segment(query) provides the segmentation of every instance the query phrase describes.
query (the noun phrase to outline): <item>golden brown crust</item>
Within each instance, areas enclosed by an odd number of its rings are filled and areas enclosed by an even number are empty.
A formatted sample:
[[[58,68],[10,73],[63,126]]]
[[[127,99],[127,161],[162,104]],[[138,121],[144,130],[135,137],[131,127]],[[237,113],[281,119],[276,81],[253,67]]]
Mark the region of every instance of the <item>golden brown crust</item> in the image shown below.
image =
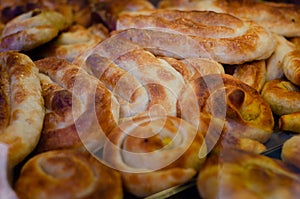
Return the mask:
[[[87,65],[89,65],[94,76],[98,78],[103,82],[106,87],[113,91],[114,94],[117,98],[120,104],[120,118],[129,117],[141,113],[146,110],[147,106],[148,106],[149,100],[147,91],[144,87],[139,80],[125,70],[121,68],[107,58],[96,55],[91,55],[87,60]]]
[[[124,37],[154,52],[154,54],[161,54],[164,56],[177,56],[176,58],[199,57],[212,59],[218,62],[226,64],[238,64],[250,61],[268,58],[272,54],[276,44],[271,33],[255,23],[248,21],[243,21],[237,18],[227,14],[208,11],[189,11],[167,10],[157,10],[153,11],[131,13],[125,13],[120,16],[117,25],[117,30],[125,30],[131,28],[136,28],[119,33]]]
[[[107,37],[108,37],[108,31],[102,24],[98,24],[87,28],[80,25],[75,25],[71,26],[68,30],[62,33],[54,40],[48,44],[43,46],[42,48],[38,49],[35,56],[41,57],[42,58],[54,56],[59,58],[68,60],[68,61],[72,62],[74,58],[80,54],[88,49],[93,47]]]
[[[64,112],[60,115],[61,104],[56,104],[52,101],[51,111],[46,119],[49,119],[44,131],[46,131],[44,142],[49,142],[51,147],[48,150],[52,148],[59,148],[63,146],[73,147],[78,145],[78,134],[82,143],[87,147],[97,147],[103,143],[105,135],[110,133],[111,130],[117,125],[119,116],[119,105],[118,103],[110,91],[96,78],[88,74],[78,66],[71,63],[65,60],[53,57],[39,60],[35,62],[40,71],[48,76],[65,90],[63,93],[59,92],[53,92],[52,100],[56,100],[57,103],[66,103],[65,106],[69,113]],[[71,135],[70,140],[66,139],[64,135]],[[41,147],[45,147],[48,145],[41,145]],[[58,97],[54,95],[58,93]],[[60,121],[55,121],[55,118]]]
[[[215,143],[219,138],[222,128],[229,136],[248,138],[256,140],[260,142],[264,142],[271,136],[274,126],[274,120],[270,106],[269,106],[255,89],[230,75],[224,74],[222,75],[209,75],[198,78],[192,81],[183,89],[178,102],[178,108],[182,118],[203,129],[203,132],[216,128],[219,133],[216,134]],[[220,125],[220,127],[216,127],[215,125]]]
[[[201,167],[197,180],[197,187],[200,195],[204,198],[222,198],[226,199],[253,198],[273,198],[277,197],[282,198],[289,198],[296,199],[300,193],[300,178],[299,174],[292,170],[286,165],[282,161],[269,158],[269,157],[243,151],[233,150],[223,150],[220,154],[216,154],[209,157],[208,158],[203,167]]]
[[[176,105],[177,97],[181,89],[184,85],[184,81],[181,75],[171,67],[168,63],[163,60],[157,58],[149,52],[144,50],[136,50],[129,52],[125,53],[121,56],[116,59],[115,62],[118,66],[134,76],[141,84],[146,89],[148,97],[146,109],[139,113],[150,112],[151,115],[169,115],[176,116]]]
[[[221,138],[216,146],[213,150],[216,151],[227,150],[228,148],[230,149],[235,148],[241,150],[259,154],[260,153],[264,152],[267,149],[265,145],[255,140],[247,138],[245,138],[239,137],[241,138],[225,135],[226,136],[225,138]]]
[[[265,60],[260,60],[262,61],[255,61],[246,63],[239,65],[236,66],[233,74],[232,75],[236,78],[242,81],[255,89],[259,92],[261,91],[266,81],[266,65]]]
[[[293,83],[299,86],[300,86],[300,50],[293,50],[284,56],[283,63],[282,62],[283,67],[283,71],[285,75],[285,77]]]
[[[114,36],[107,39],[88,51],[85,55],[78,57],[73,61],[76,63],[80,62],[85,69],[98,78],[116,95],[121,107],[120,116],[124,118],[130,117],[151,112],[150,115],[176,115],[176,102],[178,94],[184,84],[184,79],[180,74],[165,61],[156,57],[149,52],[117,36]]]
[[[120,174],[112,169],[104,165],[92,156],[86,153],[73,150],[61,150],[57,151],[50,151],[35,156],[26,162],[21,171],[21,173],[14,187],[20,199],[36,199],[45,198],[54,199],[59,198],[72,199],[76,198],[81,199],[94,199],[98,198],[113,199],[119,199],[123,198],[122,184],[121,181]]]
[[[57,12],[37,10],[35,10],[22,14],[10,21],[6,24],[2,33],[0,45],[0,51],[16,50],[17,51],[28,51],[37,47],[49,41],[58,35],[59,32],[64,29],[69,25],[66,20],[64,16]]]
[[[24,159],[35,147],[39,139],[43,124],[44,112],[44,104],[41,92],[40,82],[38,76],[38,70],[35,65],[29,57],[23,54],[15,52],[8,52],[4,53],[0,53],[1,81],[0,93],[1,103],[1,117],[0,121],[1,125],[0,132],[0,142],[3,142],[9,145],[9,166],[14,166]]]
[[[79,0],[75,1],[65,0],[15,0],[6,2],[6,0],[3,0],[4,2],[1,1],[0,10],[2,15],[0,15],[0,22],[1,20],[5,23],[22,14],[30,11],[36,9],[48,10],[58,12],[65,17],[69,24],[79,24],[85,26],[91,25],[92,12],[91,3],[89,0]]]
[[[53,11],[58,12],[65,16],[69,22],[69,23],[78,24],[86,27],[90,25],[92,21],[92,9],[89,0],[78,0],[74,1],[66,0],[39,0],[39,6],[43,9],[49,10]]]
[[[295,45],[287,40],[285,37],[274,34],[274,38],[277,43],[275,50],[271,56],[266,60],[266,66],[267,70],[266,79],[268,81],[275,79],[279,79],[283,77],[284,75],[283,66],[283,62],[285,55],[289,53],[295,49]]]
[[[160,8],[169,8],[187,10],[210,10],[218,12],[222,12],[231,14],[240,18],[244,18],[252,20],[264,27],[268,29],[277,34],[289,37],[296,36],[300,36],[300,7],[297,5],[282,3],[263,2],[259,1],[251,0],[244,1],[238,0],[216,0],[210,1],[194,0],[192,1],[188,0],[162,0],[159,5]]]
[[[41,82],[42,92],[43,97],[45,102],[46,113],[45,115],[43,128],[40,140],[36,148],[36,152],[40,152],[57,149],[66,148],[77,148],[82,147],[82,143],[76,129],[76,124],[74,124],[74,120],[73,115],[79,115],[82,109],[82,105],[79,99],[74,96],[71,91],[67,90],[51,80],[49,77],[41,73],[40,72],[39,77]]]
[[[212,74],[224,74],[225,72],[223,66],[219,63],[213,60],[204,58],[190,58],[179,60],[176,59],[171,57],[161,57],[162,59],[166,61],[177,71],[183,76],[186,81],[189,81],[200,76],[202,76]]]
[[[297,133],[300,133],[300,112],[296,112],[294,113],[283,115],[279,118],[279,129],[285,131],[289,131]]]
[[[300,95],[299,88],[293,84],[289,81],[277,79],[278,80],[273,80],[266,83],[262,90],[261,94],[264,99],[270,106],[272,110],[275,114],[280,115],[288,114],[300,111],[300,101],[299,103]]]
[[[286,141],[283,145],[281,155],[282,160],[290,164],[291,164],[300,169],[300,159],[299,155],[300,147],[300,136],[298,135],[296,135]]]
[[[206,148],[202,133],[198,131],[195,127],[185,121],[175,117],[167,116],[165,117],[141,117],[122,123],[108,136],[110,141],[105,144],[103,151],[103,158],[108,164],[121,171],[123,182],[127,191],[139,197],[143,197],[176,185],[182,184],[190,180],[194,176],[206,157]]]
[[[104,0],[100,2],[99,2],[94,5],[94,10],[95,14],[98,14],[101,20],[102,21],[108,26],[110,30],[115,30],[116,26],[116,22],[118,18],[120,13],[125,12],[133,12],[147,10],[153,10],[155,7],[147,0],[129,0],[125,1],[113,0]]]

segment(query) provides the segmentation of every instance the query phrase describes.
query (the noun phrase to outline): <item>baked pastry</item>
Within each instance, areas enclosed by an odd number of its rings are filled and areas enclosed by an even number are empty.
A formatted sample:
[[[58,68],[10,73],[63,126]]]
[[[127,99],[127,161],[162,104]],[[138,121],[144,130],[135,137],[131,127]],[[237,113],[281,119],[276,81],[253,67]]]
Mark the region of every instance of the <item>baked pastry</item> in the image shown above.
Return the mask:
[[[262,61],[256,61],[244,63],[245,64],[225,66],[226,69],[227,67],[227,71],[230,70],[234,70],[230,74],[236,78],[242,81],[255,89],[259,92],[261,91],[266,81],[267,72],[266,69],[266,65],[265,60],[260,60]]]
[[[111,92],[96,78],[90,75],[78,66],[70,63],[66,60],[53,57],[41,59],[35,62],[36,66],[39,68],[40,72],[50,77],[51,80],[63,88],[57,89],[49,83],[42,80],[45,95],[47,104],[48,111],[44,127],[41,147],[47,150],[55,149],[56,148],[77,146],[78,142],[77,134],[78,134],[82,143],[88,148],[101,147],[105,139],[105,135],[110,133],[111,130],[118,124],[119,116],[119,104]],[[49,93],[49,99],[46,98]]]
[[[76,198],[81,199],[103,198],[108,199],[119,199],[123,198],[122,182],[118,172],[106,166],[90,154],[73,150],[55,150],[36,155],[27,161],[22,168],[19,176],[15,184],[14,188],[20,199],[39,199],[43,198],[52,199],[62,198],[67,199],[72,199]]]
[[[48,10],[58,12],[63,15],[70,24],[79,24],[85,26],[89,26],[92,21],[91,3],[87,0],[77,0],[75,1],[65,0],[14,0],[12,1],[2,0],[0,7],[1,15],[0,19],[5,23],[18,16],[24,13],[31,11],[35,9]]]
[[[184,79],[180,74],[165,61],[156,57],[149,52],[132,43],[121,38],[117,35],[114,35],[99,44],[85,53],[75,58],[73,62],[78,63],[87,71],[101,80],[117,97],[120,104],[120,118],[131,117],[142,114],[148,114],[150,110],[152,115],[171,115],[176,116],[176,103],[179,91],[180,91],[184,84]]]
[[[128,52],[116,59],[115,62],[118,66],[134,76],[138,79],[141,84],[145,87],[148,94],[147,107],[144,111],[148,112],[149,110],[151,115],[171,115],[176,116],[176,104],[179,92],[184,85],[184,80],[180,74],[166,62],[164,60],[156,58],[154,55],[147,51],[143,50],[137,50]]]
[[[88,49],[77,56],[74,59],[72,63],[78,65],[90,74],[93,74],[92,68],[90,68],[94,66],[87,62],[87,61],[91,55],[92,58],[94,56],[99,58],[104,57],[103,61],[107,60],[111,62],[117,59],[128,52],[134,51],[135,50],[139,50],[144,49],[139,46],[126,39],[120,37],[120,35],[111,33],[110,32],[111,36],[107,38],[92,48]]]
[[[115,30],[116,26],[116,22],[118,18],[120,13],[125,12],[134,12],[147,10],[151,10],[155,9],[154,5],[147,0],[129,0],[125,1],[115,0],[102,0],[98,2],[93,4],[93,13],[101,19],[109,29],[110,30]]]
[[[274,118],[270,107],[255,89],[230,75],[226,74],[220,75],[207,75],[193,80],[183,88],[178,100],[178,110],[179,116],[202,130],[202,132],[207,132],[208,136],[216,139],[211,141],[209,147],[210,147],[217,142],[222,132],[226,135],[236,137],[249,138],[263,143],[269,139],[273,131],[274,125]]]
[[[179,118],[170,116],[164,117],[139,117],[129,121],[123,122],[108,135],[108,142],[105,143],[103,150],[103,160],[112,167],[120,171],[122,176],[123,184],[126,191],[131,193],[136,196],[140,197],[144,197],[149,195],[177,185],[184,184],[193,178],[204,161],[206,156],[206,149],[204,140],[202,134],[193,126],[187,122]]]
[[[300,111],[300,105],[299,101],[300,97],[300,92],[299,88],[290,82],[282,79],[276,79],[278,80],[273,80],[266,83],[263,88],[261,95],[264,99],[270,106],[273,112],[277,115],[283,115],[298,112]]]
[[[283,60],[285,56],[286,55],[292,51],[295,50],[295,45],[287,40],[285,37],[277,35],[274,34],[274,37],[277,42],[277,45],[274,52],[273,53],[266,61],[267,72],[266,76],[266,80],[269,81],[275,79],[279,79],[283,77],[284,77],[283,64]]]
[[[300,159],[299,155],[300,147],[300,135],[295,135],[289,139],[284,143],[282,148],[281,155],[282,160],[300,169]]]
[[[288,131],[299,133],[300,133],[300,122],[299,124],[300,118],[300,112],[294,112],[296,113],[292,113],[283,115],[280,116],[278,124],[279,126],[279,130]]]
[[[45,11],[36,9],[18,16],[13,19],[6,24],[3,30],[1,37],[0,47],[0,51],[7,51],[11,50],[20,51],[28,51],[33,49],[51,40],[58,35],[59,32],[63,30],[70,25],[64,16],[57,12],[51,11]]]
[[[1,98],[0,103],[1,116],[0,123],[0,143],[4,143],[9,146],[8,159],[8,164],[10,168],[20,163],[27,155],[29,155],[36,146],[40,137],[43,124],[43,119],[45,114],[43,96],[42,98],[40,82],[38,76],[38,70],[32,60],[27,55],[15,52],[2,52],[0,55],[0,69],[1,67],[0,78],[1,82],[0,93]]]
[[[50,150],[66,148],[82,148],[82,143],[79,135],[76,128],[76,118],[72,117],[80,114],[83,108],[80,99],[76,96],[73,95],[71,91],[62,87],[58,83],[54,82],[46,75],[40,73],[39,76],[41,83],[42,91],[42,95],[44,99],[45,104],[46,112],[44,120],[43,128],[39,142],[35,150],[37,153]]]
[[[204,135],[206,145],[208,154],[216,151],[225,150],[233,148],[250,152],[259,154],[260,153],[264,152],[266,150],[266,146],[262,143],[258,141],[251,138],[242,137],[238,137],[234,135],[230,134],[228,134],[225,129],[224,131],[225,122],[224,120],[218,119],[212,117],[210,118],[206,116],[202,116],[201,121],[198,127],[198,129],[200,129],[205,130]]]
[[[74,58],[80,54],[88,49],[93,47],[103,40],[108,36],[108,31],[104,25],[100,24],[93,25],[88,28],[78,24],[72,26],[65,31],[60,34],[59,36],[49,43],[36,50],[35,56],[42,58],[54,56],[59,58],[68,60],[68,61],[72,62]]]
[[[0,144],[0,159],[1,157],[0,166],[0,184],[1,184],[0,188],[1,198],[5,197],[7,199],[18,199],[17,195],[16,194],[12,188],[8,180],[8,174],[7,170],[11,170],[7,168],[8,152],[8,145],[1,143]]]
[[[280,3],[270,2],[266,2],[251,0],[244,1],[240,0],[214,0],[210,1],[204,0],[162,0],[159,4],[158,8],[168,8],[186,10],[211,10],[217,12],[228,13],[235,16],[252,20],[273,32],[286,37],[300,36],[300,7],[294,4]]]
[[[294,50],[284,56],[283,63],[283,71],[285,75],[285,77],[293,83],[298,86],[300,86],[300,50]]]
[[[217,144],[216,144],[212,150],[214,154],[216,151],[220,152],[220,151],[234,148],[236,149],[259,154],[267,150],[267,147],[262,143],[255,140],[249,138],[237,137],[232,136],[227,134],[222,134],[219,139]],[[205,139],[208,144],[211,138],[208,138],[209,135],[208,134],[205,138]],[[217,139],[216,137],[213,139]]]
[[[290,168],[281,161],[257,154],[239,150],[227,149],[207,157],[207,161],[205,163],[200,169],[197,181],[197,186],[200,196],[204,198],[211,199],[219,198],[226,199],[255,198],[286,198],[297,199],[300,193],[300,174]]]
[[[91,1],[89,0],[75,0],[77,1],[69,0],[39,0],[39,5],[41,9],[45,10],[49,10],[53,11],[58,12],[65,16],[70,23],[74,24],[78,24],[86,27],[92,24],[92,8]]]
[[[129,39],[145,48],[149,49],[155,54],[161,54],[164,56],[168,56],[172,55],[175,58],[180,58],[199,57],[212,59],[223,64],[239,64],[250,61],[264,59],[268,58],[272,54],[276,44],[271,33],[267,31],[262,27],[250,21],[243,21],[233,16],[223,13],[218,13],[210,11],[189,11],[167,10],[157,10],[153,11],[147,11],[121,14],[117,22],[116,30],[124,30],[134,28],[125,32],[121,33],[123,37]]]
[[[183,76],[186,81],[189,81],[200,76],[202,76],[212,74],[223,74],[225,73],[224,68],[221,64],[213,60],[204,58],[191,58],[183,59],[179,60],[171,57],[161,57],[162,59],[166,61],[177,71]]]

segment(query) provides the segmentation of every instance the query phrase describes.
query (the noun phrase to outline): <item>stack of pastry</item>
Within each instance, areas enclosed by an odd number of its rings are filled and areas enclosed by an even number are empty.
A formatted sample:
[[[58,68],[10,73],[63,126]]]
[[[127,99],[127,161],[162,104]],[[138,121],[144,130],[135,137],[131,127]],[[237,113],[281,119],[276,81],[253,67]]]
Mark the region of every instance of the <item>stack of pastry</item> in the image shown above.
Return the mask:
[[[141,198],[177,185],[181,185],[197,177],[198,194],[205,198],[240,198],[246,196],[273,197],[265,193],[271,187],[278,187],[276,194],[294,199],[299,193],[299,158],[294,158],[298,151],[299,136],[295,136],[286,142],[282,149],[281,161],[259,155],[266,149],[266,144],[275,132],[276,127],[284,131],[300,132],[299,85],[300,57],[298,40],[300,36],[300,8],[294,5],[251,1],[210,1],[162,0],[156,7],[146,0],[141,1],[131,0],[126,2],[117,0],[99,1],[63,1],[60,5],[54,0],[16,1],[21,10],[17,13],[15,5],[5,1],[0,7],[2,13],[12,13],[8,17],[2,16],[0,21],[3,25],[0,43],[1,70],[0,103],[0,142],[8,145],[8,167],[19,172],[10,183],[19,198],[126,198],[127,192]],[[239,179],[252,180],[249,184],[238,183],[234,173],[242,173]],[[267,176],[273,184],[257,189],[266,179],[261,176]],[[255,170],[258,174],[252,175]]]

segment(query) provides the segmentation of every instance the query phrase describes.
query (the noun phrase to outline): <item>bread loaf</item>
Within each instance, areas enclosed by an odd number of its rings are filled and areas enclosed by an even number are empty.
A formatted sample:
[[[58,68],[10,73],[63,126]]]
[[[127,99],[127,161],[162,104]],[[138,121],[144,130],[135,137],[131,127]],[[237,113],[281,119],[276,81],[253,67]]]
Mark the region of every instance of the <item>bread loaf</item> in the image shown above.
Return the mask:
[[[41,91],[40,81],[38,77],[38,70],[34,63],[27,55],[20,53],[9,51],[11,52],[4,52],[0,53],[0,70],[1,68],[0,78],[1,82],[0,93],[1,100],[0,101],[1,116],[0,123],[0,142],[9,145],[8,156],[8,163],[9,167],[14,167],[28,156],[34,149],[38,143],[43,125],[43,121],[45,113],[44,107],[44,103]]]
[[[170,9],[193,10],[209,10],[217,12],[227,13],[244,19],[249,19],[254,21],[264,27],[277,34],[288,37],[299,36],[300,34],[300,7],[295,4],[281,3],[260,1],[250,0],[245,1],[237,0],[214,0],[210,1],[206,0],[163,0],[159,2],[159,8]]]

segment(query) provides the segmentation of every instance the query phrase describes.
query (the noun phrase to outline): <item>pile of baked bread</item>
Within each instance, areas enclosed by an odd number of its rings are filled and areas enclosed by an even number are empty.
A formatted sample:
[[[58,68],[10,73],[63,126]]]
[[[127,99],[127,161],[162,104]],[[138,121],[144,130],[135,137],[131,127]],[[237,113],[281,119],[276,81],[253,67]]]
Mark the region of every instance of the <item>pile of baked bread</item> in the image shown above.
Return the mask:
[[[125,198],[128,194],[138,197],[146,197],[169,188],[195,180],[199,198],[298,198],[300,193],[300,7],[294,4],[257,1],[230,0],[162,0],[156,5],[146,0],[76,0],[21,0],[9,1],[3,0],[0,6],[0,152],[0,199],[72,199]],[[273,158],[262,155],[267,149],[266,144],[278,131],[292,135],[282,146],[280,158]]]

